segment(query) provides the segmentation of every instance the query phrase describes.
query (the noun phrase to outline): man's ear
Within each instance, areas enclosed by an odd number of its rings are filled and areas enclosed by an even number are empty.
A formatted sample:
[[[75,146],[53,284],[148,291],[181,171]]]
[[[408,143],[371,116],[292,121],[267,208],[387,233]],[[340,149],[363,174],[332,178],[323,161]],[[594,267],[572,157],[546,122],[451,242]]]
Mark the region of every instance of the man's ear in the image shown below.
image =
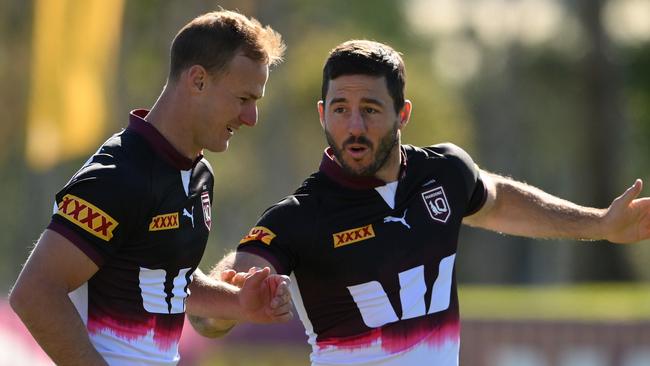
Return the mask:
[[[195,93],[201,93],[204,89],[209,78],[209,75],[207,71],[203,66],[199,65],[193,65],[183,73],[185,77],[184,83],[188,89]]]
[[[317,102],[317,107],[319,115],[320,123],[324,130],[325,128],[325,114],[324,107],[325,109],[324,101],[321,100]]]
[[[406,100],[404,101],[404,105],[402,108],[399,113],[400,126],[398,127],[401,129],[405,127],[408,123],[410,119],[412,108],[412,104],[410,100]]]

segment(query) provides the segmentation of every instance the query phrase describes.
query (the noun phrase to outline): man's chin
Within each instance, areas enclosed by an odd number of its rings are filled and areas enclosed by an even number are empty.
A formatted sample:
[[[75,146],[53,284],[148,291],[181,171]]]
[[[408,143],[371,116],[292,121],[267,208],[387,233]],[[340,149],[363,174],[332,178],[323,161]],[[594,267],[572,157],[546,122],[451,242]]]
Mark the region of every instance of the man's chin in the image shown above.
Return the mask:
[[[369,165],[351,164],[350,165],[347,161],[346,163],[343,167],[344,171],[349,175],[357,177],[366,177],[373,176],[373,174],[369,172]]]
[[[229,144],[226,142],[227,143],[213,146],[209,146],[205,148],[207,150],[214,153],[218,153],[225,152],[228,148]]]

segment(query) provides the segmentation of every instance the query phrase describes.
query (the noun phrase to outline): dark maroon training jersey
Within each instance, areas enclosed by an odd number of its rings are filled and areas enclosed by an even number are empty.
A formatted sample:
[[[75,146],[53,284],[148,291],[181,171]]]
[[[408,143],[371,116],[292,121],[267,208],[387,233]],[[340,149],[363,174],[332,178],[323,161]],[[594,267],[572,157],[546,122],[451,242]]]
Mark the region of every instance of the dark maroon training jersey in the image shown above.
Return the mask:
[[[275,266],[277,272],[292,275],[292,295],[313,349],[311,358],[313,365],[457,365],[459,345],[459,319],[454,267],[459,231],[463,217],[478,211],[485,201],[486,192],[477,167],[463,150],[451,143],[422,148],[406,145],[401,146],[402,164],[398,182],[385,183],[374,178],[351,178],[334,162],[328,150],[324,156],[319,171],[310,176],[295,193],[267,210],[239,245],[238,250],[262,256]]]
[[[211,207],[213,184],[213,174],[209,163],[202,156],[193,161],[178,153],[157,130],[143,119],[148,111],[138,110],[131,113],[129,128],[109,138],[56,196],[55,212],[48,228],[66,237],[98,265],[99,271],[85,284],[70,295],[87,327],[92,343],[109,364],[174,365],[178,360],[178,343],[182,330],[188,286],[204,252],[211,224]]]

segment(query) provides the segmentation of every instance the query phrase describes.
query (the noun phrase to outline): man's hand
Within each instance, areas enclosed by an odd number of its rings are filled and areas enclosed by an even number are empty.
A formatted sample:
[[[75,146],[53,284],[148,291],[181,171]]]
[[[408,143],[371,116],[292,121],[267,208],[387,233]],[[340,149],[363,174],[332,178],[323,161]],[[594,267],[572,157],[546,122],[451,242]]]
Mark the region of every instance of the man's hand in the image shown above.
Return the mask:
[[[225,335],[238,323],[242,321],[261,323],[272,323],[288,321],[293,317],[291,310],[291,301],[289,289],[290,278],[272,273],[271,264],[262,258],[244,253],[236,254],[232,252],[225,256],[209,274],[209,278],[198,269],[195,273],[194,279],[190,285],[194,287],[188,303],[188,318],[195,330],[204,336],[213,338]],[[212,311],[205,311],[215,309],[215,299],[207,296],[215,293],[214,286],[220,287],[231,294],[235,306],[229,306],[230,310],[219,315]],[[202,293],[208,295],[196,297]],[[247,267],[249,271],[244,272]],[[220,295],[217,299],[224,297]],[[243,272],[238,272],[233,268]]]
[[[621,195],[614,200],[606,211],[603,217],[603,238],[611,242],[618,243],[633,243],[650,238],[650,199],[648,197],[637,199],[643,187],[643,182],[638,178],[634,184]]]
[[[247,278],[255,272],[258,268],[252,266],[248,272],[237,272],[234,270],[230,269],[222,271],[219,275],[221,280],[225,282],[236,286],[242,288]]]
[[[236,272],[233,270],[228,270],[221,272],[220,276],[222,281],[232,284],[241,288],[239,295],[239,302],[241,307],[244,320],[256,323],[272,323],[288,321],[294,316],[291,310],[291,298],[289,288],[290,280],[287,276],[274,274],[270,274],[270,268],[266,267],[260,270],[252,267],[248,272]]]

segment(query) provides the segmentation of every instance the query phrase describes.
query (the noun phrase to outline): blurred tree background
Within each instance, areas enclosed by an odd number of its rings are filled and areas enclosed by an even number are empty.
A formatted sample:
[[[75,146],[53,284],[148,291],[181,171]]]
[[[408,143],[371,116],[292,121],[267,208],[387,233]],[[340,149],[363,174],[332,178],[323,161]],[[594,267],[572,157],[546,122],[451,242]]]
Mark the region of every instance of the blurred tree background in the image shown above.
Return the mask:
[[[414,102],[414,113],[402,141],[423,146],[449,140],[467,149],[482,168],[515,177],[583,205],[604,207],[638,177],[650,181],[650,0],[373,0],[310,2],[294,0],[246,1],[105,1],[105,8],[77,9],[88,2],[67,0],[69,21],[61,23],[68,33],[65,39],[56,33],[38,31],[41,19],[58,19],[59,14],[45,11],[57,0],[16,1],[0,0],[0,180],[4,198],[0,210],[0,289],[6,294],[37,237],[49,221],[54,195],[103,140],[126,125],[129,110],[152,106],[166,80],[169,45],[177,30],[196,15],[221,7],[240,10],[281,32],[288,46],[286,62],[272,70],[266,96],[260,104],[260,123],[253,129],[243,129],[235,136],[227,154],[207,154],[216,175],[212,236],[201,266],[206,269],[234,247],[265,208],[293,191],[318,165],[325,143],[317,118],[316,103],[320,96],[321,68],[330,48],[351,38],[368,38],[388,43],[403,53],[407,66],[407,97]],[[565,241],[536,241],[465,229],[461,237],[457,269],[460,283],[523,284],[650,280],[650,245],[623,246]],[[64,118],[70,125],[55,130],[34,126],[35,116],[55,121],[49,126],[64,126],[64,122],[38,111],[38,103],[70,103],[71,97],[78,119]],[[87,67],[101,74],[96,80],[97,91],[70,74]],[[67,130],[58,138],[59,150],[48,150],[53,136]],[[86,146],[79,152],[63,153],[73,146]],[[58,83],[43,84],[54,78]]]

